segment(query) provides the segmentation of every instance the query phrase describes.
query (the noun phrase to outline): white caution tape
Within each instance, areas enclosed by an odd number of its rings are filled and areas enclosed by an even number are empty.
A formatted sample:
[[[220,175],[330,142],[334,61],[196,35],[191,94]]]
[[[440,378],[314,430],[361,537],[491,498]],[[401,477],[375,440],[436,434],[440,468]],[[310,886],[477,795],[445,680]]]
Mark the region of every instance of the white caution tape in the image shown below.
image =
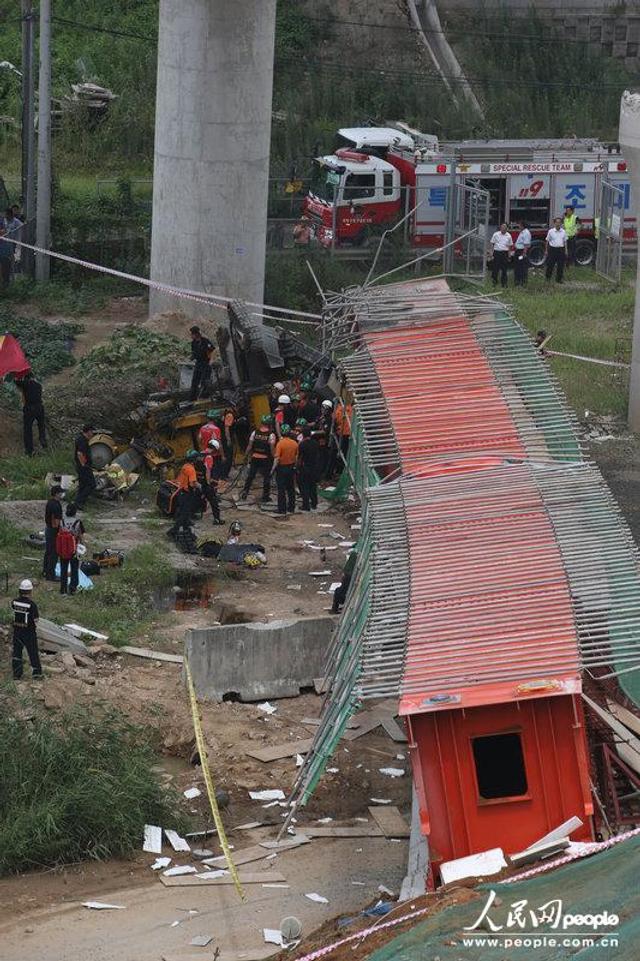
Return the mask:
[[[611,361],[587,356],[550,350],[545,350],[545,353],[551,356],[565,357],[568,358],[592,363],[600,365],[626,369],[630,369],[630,364],[615,361]]]
[[[27,249],[39,254],[47,256],[91,270],[140,284],[150,289],[161,291],[175,297],[201,303],[209,307],[225,310],[227,306],[234,298],[176,287],[131,274],[34,245],[6,236],[2,238],[18,247]],[[268,310],[278,314],[311,319],[320,322],[322,319],[321,315],[302,311],[298,311],[269,305],[258,304],[242,301],[249,307],[255,307],[261,311]]]

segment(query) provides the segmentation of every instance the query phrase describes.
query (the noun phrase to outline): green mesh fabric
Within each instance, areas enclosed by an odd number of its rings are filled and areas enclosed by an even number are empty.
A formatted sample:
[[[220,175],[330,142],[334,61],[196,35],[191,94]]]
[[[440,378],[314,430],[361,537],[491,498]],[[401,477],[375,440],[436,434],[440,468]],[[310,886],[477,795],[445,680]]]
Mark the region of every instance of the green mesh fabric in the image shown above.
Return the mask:
[[[369,961],[458,961],[562,961],[569,959],[580,961],[637,961],[640,956],[640,885],[638,881],[640,866],[640,836],[619,843],[607,851],[513,884],[483,884],[478,889],[481,897],[465,904],[455,905],[415,925],[369,955]],[[557,945],[517,947],[504,945],[505,936],[534,938],[540,931],[562,940],[575,937],[573,931],[587,931],[590,937],[593,932],[585,926],[553,931],[548,924],[534,929],[529,921],[524,932],[516,926],[507,927],[508,913],[514,903],[526,900],[525,910],[536,909],[558,898],[562,899],[562,915],[597,914],[605,911],[619,916],[619,925],[597,929],[606,936],[618,931],[618,946],[599,945],[597,933],[593,935],[594,945]],[[491,890],[495,890],[500,903],[495,902],[488,914],[495,925],[503,924],[502,932],[484,945],[463,942],[477,934],[492,939],[492,931],[483,928],[471,933],[462,930],[475,924]]]
[[[356,411],[353,415],[351,439],[347,456],[347,467],[342,473],[335,487],[330,490],[319,490],[319,494],[328,500],[335,501],[346,498],[349,492],[355,486],[359,494],[368,487],[377,485],[380,479],[376,471],[371,467],[367,454],[365,437],[363,428]]]

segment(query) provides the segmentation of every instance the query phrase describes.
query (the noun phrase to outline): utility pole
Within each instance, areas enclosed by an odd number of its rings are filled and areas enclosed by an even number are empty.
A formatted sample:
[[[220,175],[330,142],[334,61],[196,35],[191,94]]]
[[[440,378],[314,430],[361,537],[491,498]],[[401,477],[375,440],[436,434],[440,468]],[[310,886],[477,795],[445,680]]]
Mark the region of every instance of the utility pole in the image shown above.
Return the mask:
[[[40,48],[39,81],[38,144],[38,168],[36,230],[36,246],[48,248],[50,244],[51,198],[51,17],[52,0],[40,0]],[[50,274],[50,260],[48,256],[36,254],[36,279],[39,283],[48,281]]]
[[[23,241],[31,243],[34,235],[35,205],[36,194],[35,187],[35,122],[34,44],[35,24],[35,17],[32,0],[21,0],[22,18],[22,117],[21,125],[22,143],[22,202],[27,226],[21,233]],[[27,274],[33,275],[33,258],[31,250],[22,249],[21,260]]]
[[[623,149],[623,154],[627,162],[632,195],[635,199],[639,196],[640,188],[640,94],[624,91],[621,101],[619,132],[619,141]],[[628,423],[632,432],[640,434],[640,259],[636,268],[636,290],[632,339],[632,347],[629,392]]]

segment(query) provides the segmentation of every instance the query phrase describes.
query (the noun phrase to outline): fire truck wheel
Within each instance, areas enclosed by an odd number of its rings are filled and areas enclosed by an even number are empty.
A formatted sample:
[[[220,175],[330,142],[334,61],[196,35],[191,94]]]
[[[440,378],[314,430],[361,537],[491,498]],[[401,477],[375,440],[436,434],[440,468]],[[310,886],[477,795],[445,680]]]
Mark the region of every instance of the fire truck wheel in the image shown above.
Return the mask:
[[[530,246],[528,258],[530,266],[535,268],[543,266],[545,262],[545,250],[543,241],[534,240]]]
[[[575,257],[577,265],[584,266],[588,266],[592,264],[594,260],[594,246],[590,239],[578,239],[576,245]]]

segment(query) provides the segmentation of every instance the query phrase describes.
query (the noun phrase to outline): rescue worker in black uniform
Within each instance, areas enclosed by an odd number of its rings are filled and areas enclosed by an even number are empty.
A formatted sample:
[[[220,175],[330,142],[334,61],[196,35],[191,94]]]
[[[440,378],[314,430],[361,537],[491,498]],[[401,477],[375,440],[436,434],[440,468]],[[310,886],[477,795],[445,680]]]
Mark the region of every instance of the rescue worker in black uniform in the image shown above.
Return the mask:
[[[43,675],[38,650],[36,627],[39,616],[38,608],[32,598],[33,586],[31,580],[25,579],[19,584],[19,596],[11,602],[13,617],[13,643],[12,666],[13,678],[19,681],[23,675],[23,650],[26,649],[32,669],[33,678],[42,679]]]
[[[271,475],[276,438],[273,428],[273,417],[269,414],[262,416],[260,425],[250,436],[246,451],[246,455],[249,461],[249,467],[246,480],[241,495],[241,500],[246,500],[256,475],[261,472],[263,480],[263,491],[262,500],[265,504],[271,500],[270,491]]]
[[[23,399],[23,440],[25,453],[29,456],[33,456],[34,452],[33,435],[33,424],[37,423],[40,447],[44,450],[48,448],[45,426],[45,412],[42,399],[42,385],[36,380],[30,370],[21,378],[15,382],[21,391]]]
[[[75,439],[74,459],[78,480],[78,488],[75,500],[77,509],[82,510],[87,500],[97,487],[92,467],[90,440],[95,432],[94,426],[85,425]]]
[[[195,364],[192,377],[190,396],[190,401],[195,401],[202,393],[206,393],[210,387],[211,371],[210,362],[214,347],[211,341],[203,336],[198,326],[192,326],[190,330],[192,338],[191,347],[191,357]]]

